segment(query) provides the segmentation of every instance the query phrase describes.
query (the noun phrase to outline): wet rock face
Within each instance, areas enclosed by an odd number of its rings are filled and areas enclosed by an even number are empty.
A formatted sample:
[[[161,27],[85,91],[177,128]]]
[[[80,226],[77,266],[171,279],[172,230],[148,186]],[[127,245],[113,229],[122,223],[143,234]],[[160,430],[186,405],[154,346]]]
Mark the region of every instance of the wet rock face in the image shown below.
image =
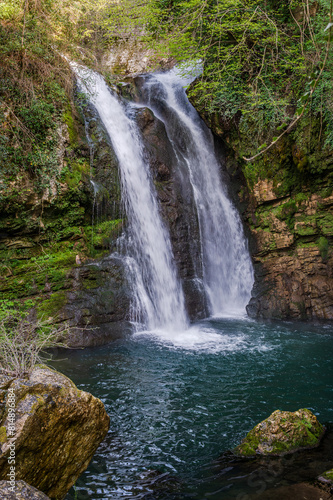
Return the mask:
[[[191,185],[181,182],[181,177],[188,174],[181,169],[185,168],[177,161],[172,145],[169,140],[163,122],[158,119],[149,108],[142,108],[136,111],[136,122],[142,134],[146,157],[149,163],[162,214],[164,221],[170,232],[170,236],[177,268],[183,285],[187,310],[191,319],[198,319],[207,316],[207,305],[205,300],[204,291],[200,282],[202,275],[199,227]],[[138,77],[135,81],[139,87],[142,83]]]
[[[49,500],[49,497],[40,491],[21,480],[16,481],[13,487],[9,481],[0,481],[0,498],[3,500]]]
[[[240,456],[269,455],[283,455],[289,453],[295,452],[301,449],[306,449],[313,448],[319,445],[325,429],[319,422],[315,416],[308,409],[301,409],[293,413],[277,410],[269,417],[260,423],[250,431],[242,443],[233,450],[235,454]]]
[[[54,500],[61,500],[79,476],[87,467],[99,444],[105,436],[109,427],[109,418],[101,401],[90,394],[77,389],[73,382],[63,375],[45,367],[36,367],[27,379],[14,379],[4,376],[0,376],[0,391],[2,403],[0,407],[0,479],[7,479],[10,472],[9,456],[15,449],[15,479],[24,481],[40,490]],[[14,403],[15,409],[15,421],[14,430],[11,426],[10,408]]]
[[[129,314],[131,298],[131,289],[126,276],[126,271],[122,259],[114,254],[97,261],[84,265],[72,270],[70,274],[71,282],[71,290],[66,293],[66,302],[63,308],[58,312],[58,320],[67,322],[72,328],[66,342],[71,347],[84,347],[101,345],[121,337],[131,330],[129,319]]]

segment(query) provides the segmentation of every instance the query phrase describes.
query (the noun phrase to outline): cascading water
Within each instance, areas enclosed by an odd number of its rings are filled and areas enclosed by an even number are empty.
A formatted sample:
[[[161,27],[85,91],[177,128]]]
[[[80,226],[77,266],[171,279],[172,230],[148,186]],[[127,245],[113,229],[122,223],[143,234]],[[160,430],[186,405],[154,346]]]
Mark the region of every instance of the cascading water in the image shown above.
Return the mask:
[[[227,195],[221,181],[220,166],[215,155],[213,137],[211,133],[188,100],[184,88],[194,80],[194,76],[184,76],[175,68],[169,72],[145,76],[144,101],[164,123],[169,137],[173,145],[179,161],[185,162],[187,166],[196,204],[200,228],[204,285],[210,305],[210,313],[214,315],[229,313],[245,313],[245,307],[249,301],[254,278],[252,265],[240,217]]]
[[[79,79],[80,85],[83,91],[88,94],[98,113],[110,138],[120,165],[122,190],[129,226],[126,245],[128,254],[125,260],[128,266],[129,275],[135,282],[134,304],[135,317],[149,329],[167,329],[183,331],[187,328],[188,322],[181,285],[177,277],[170,240],[160,216],[153,185],[151,181],[149,168],[144,159],[141,138],[134,122],[127,116],[125,108],[116,95],[113,95],[102,77],[96,73],[81,66],[73,64],[73,68]]]

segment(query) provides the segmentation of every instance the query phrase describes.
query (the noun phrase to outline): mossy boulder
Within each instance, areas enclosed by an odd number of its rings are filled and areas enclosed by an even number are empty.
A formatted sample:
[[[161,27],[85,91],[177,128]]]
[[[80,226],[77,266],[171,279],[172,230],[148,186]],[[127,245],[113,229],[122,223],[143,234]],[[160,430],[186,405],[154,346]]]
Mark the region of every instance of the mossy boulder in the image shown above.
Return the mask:
[[[6,431],[5,437],[0,444],[0,479],[9,479],[11,454],[15,453],[15,479],[24,481],[40,490],[54,500],[61,500],[80,475],[87,467],[98,446],[105,436],[109,427],[109,418],[101,401],[88,393],[77,389],[73,382],[63,375],[44,366],[37,366],[27,378],[16,379],[8,376],[0,376],[0,389],[2,404],[0,404],[0,427],[5,427]],[[11,422],[12,408],[14,404],[15,425]]]
[[[333,469],[330,470],[325,472],[318,477],[318,479],[320,482],[328,484],[333,485]]]
[[[265,420],[261,422],[250,431],[240,445],[236,447],[233,451],[236,455],[247,457],[258,455],[277,455],[279,456],[295,452],[301,449],[308,449],[318,446],[325,430],[312,412],[307,409],[301,409],[295,412],[291,412],[276,410]]]
[[[15,482],[14,488],[9,481],[0,481],[0,498],[3,500],[49,500],[49,497],[40,491],[21,480]]]

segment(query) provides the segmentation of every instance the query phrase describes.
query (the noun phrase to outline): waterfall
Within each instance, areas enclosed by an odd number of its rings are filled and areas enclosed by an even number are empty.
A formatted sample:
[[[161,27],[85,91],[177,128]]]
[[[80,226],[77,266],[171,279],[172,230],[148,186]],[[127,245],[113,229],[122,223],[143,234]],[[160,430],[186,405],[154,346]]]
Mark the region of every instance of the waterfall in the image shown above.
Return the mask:
[[[183,292],[176,270],[169,236],[160,216],[154,187],[151,179],[149,167],[144,159],[141,137],[134,121],[128,117],[126,108],[117,95],[113,94],[100,75],[74,63],[72,66],[79,80],[81,90],[86,93],[96,109],[111,141],[119,162],[122,188],[122,194],[128,220],[128,228],[125,245],[128,274],[134,284],[134,299],[132,319],[136,319],[149,329],[169,329],[182,331],[188,327],[188,321],[185,309]]]
[[[199,221],[204,285],[210,306],[210,313],[214,315],[229,313],[244,313],[246,305],[249,301],[254,279],[252,265],[239,214],[228,197],[221,180],[220,165],[215,155],[213,136],[187,98],[184,87],[194,80],[193,76],[182,76],[177,67],[168,72],[149,75],[145,79],[145,85],[143,93],[145,102],[164,123],[169,137],[179,161],[186,164],[188,171],[188,179],[192,186]]]

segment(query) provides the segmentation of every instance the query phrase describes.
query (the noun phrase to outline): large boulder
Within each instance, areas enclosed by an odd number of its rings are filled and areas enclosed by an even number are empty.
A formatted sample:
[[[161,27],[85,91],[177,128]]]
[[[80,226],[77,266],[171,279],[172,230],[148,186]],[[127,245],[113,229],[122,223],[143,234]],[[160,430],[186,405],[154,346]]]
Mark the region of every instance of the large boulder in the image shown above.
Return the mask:
[[[61,500],[80,475],[87,467],[99,444],[105,436],[109,427],[109,418],[101,401],[88,393],[77,389],[73,382],[63,375],[44,366],[37,366],[27,378],[16,378],[0,375],[0,423],[0,479],[22,480],[42,491],[52,499]]]
[[[35,488],[29,485],[20,479],[19,481],[15,481],[15,486],[11,485],[10,481],[0,481],[0,496],[1,500],[49,500],[49,497]]]
[[[319,445],[321,439],[324,433],[325,429],[311,412],[307,409],[301,409],[293,413],[292,412],[276,410],[265,420],[261,422],[250,431],[240,445],[236,447],[233,451],[236,455],[244,456],[263,455],[282,455],[304,449],[314,448]]]

